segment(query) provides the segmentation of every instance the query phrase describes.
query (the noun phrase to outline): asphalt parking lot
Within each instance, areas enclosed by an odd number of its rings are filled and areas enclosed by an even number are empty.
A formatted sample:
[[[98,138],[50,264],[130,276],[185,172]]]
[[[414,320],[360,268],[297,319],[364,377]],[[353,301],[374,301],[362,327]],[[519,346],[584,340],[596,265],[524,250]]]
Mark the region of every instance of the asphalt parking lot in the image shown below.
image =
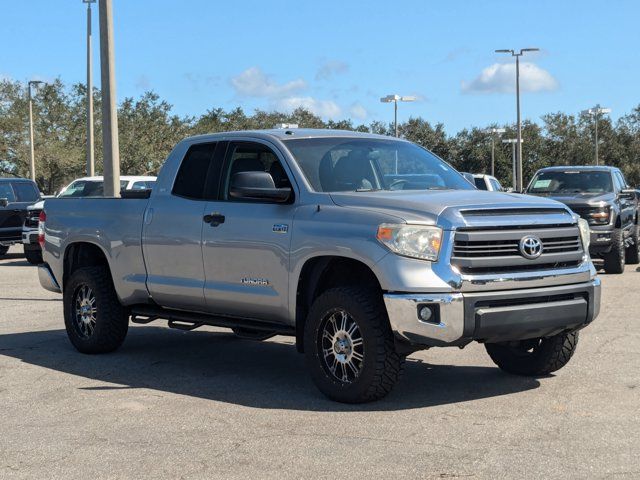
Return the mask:
[[[347,406],[327,401],[314,387],[290,339],[281,337],[262,343],[240,340],[223,330],[210,328],[188,333],[169,329],[162,323],[131,327],[125,345],[115,354],[88,357],[75,352],[64,333],[61,297],[39,288],[36,269],[14,253],[0,260],[0,478],[521,478],[640,478],[640,271],[629,265],[623,275],[603,275],[603,304],[600,318],[581,335],[578,351],[567,367],[548,378],[532,379],[507,375],[495,368],[480,345],[415,353],[407,361],[404,378],[388,398],[374,404]]]

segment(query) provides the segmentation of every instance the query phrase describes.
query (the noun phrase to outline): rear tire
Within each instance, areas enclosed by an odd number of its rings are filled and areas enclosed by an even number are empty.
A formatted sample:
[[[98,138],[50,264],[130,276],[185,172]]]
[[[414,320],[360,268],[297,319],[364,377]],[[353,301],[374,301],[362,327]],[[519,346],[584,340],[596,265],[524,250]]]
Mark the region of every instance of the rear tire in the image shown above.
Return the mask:
[[[7,246],[0,246],[0,257],[6,255],[9,249],[9,247]]]
[[[619,274],[624,272],[625,262],[625,249],[622,229],[616,228],[612,233],[612,248],[610,252],[604,255],[604,269],[607,274]]]
[[[633,244],[629,246],[626,250],[626,263],[634,265],[640,263],[640,225],[633,225],[633,231],[632,236]]]
[[[43,263],[42,251],[38,249],[29,249],[25,248],[24,251],[24,255],[29,264],[36,265],[38,265],[42,263]]]
[[[104,267],[87,267],[76,270],[65,284],[63,300],[66,331],[71,342],[78,351],[89,354],[106,353],[116,350],[123,342],[128,330],[128,312],[119,302],[114,288],[109,270]]]
[[[394,339],[380,294],[374,291],[360,287],[339,287],[328,290],[318,297],[313,304],[306,320],[304,332],[304,347],[307,364],[314,382],[321,392],[335,401],[347,403],[360,403],[378,400],[390,392],[401,375],[404,359],[395,349]]]
[[[486,343],[485,347],[493,362],[501,369],[512,374],[527,376],[544,376],[558,370],[566,365],[574,354],[578,342],[579,331],[563,333],[550,337],[496,344]]]

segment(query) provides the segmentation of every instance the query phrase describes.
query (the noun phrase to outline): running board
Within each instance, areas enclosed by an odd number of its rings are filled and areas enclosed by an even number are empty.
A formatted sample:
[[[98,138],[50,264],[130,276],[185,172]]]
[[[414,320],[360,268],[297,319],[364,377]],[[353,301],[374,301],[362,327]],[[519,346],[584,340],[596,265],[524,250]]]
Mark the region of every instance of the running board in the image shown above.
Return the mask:
[[[158,319],[167,319],[169,327],[184,330],[192,330],[204,325],[229,328],[242,328],[250,330],[258,330],[266,332],[272,332],[279,335],[295,336],[295,328],[292,326],[274,322],[269,322],[246,318],[203,314],[205,313],[186,312],[173,310],[151,305],[136,305],[131,308],[131,322],[139,324],[147,324]]]

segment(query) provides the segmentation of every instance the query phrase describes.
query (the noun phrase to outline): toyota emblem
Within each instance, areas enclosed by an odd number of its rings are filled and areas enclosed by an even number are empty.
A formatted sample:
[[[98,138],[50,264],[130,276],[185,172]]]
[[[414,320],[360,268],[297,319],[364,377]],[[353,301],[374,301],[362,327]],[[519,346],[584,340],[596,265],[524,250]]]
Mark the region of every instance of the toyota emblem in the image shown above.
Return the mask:
[[[541,240],[538,237],[529,235],[522,238],[519,243],[519,249],[522,256],[528,259],[533,260],[538,258],[542,253],[543,248]]]

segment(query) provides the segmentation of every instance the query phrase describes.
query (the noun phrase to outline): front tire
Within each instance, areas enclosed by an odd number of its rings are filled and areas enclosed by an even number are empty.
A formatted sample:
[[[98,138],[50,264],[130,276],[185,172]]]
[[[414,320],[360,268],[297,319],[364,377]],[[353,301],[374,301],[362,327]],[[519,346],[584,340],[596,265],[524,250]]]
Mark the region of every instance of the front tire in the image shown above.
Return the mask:
[[[333,400],[346,403],[360,403],[378,400],[389,393],[401,375],[404,359],[395,349],[393,334],[390,327],[385,308],[379,293],[360,287],[339,287],[328,290],[318,297],[313,304],[306,320],[304,332],[304,347],[307,364],[314,382],[321,392]]]
[[[607,274],[619,274],[624,272],[625,262],[625,247],[622,229],[616,228],[612,233],[612,250],[604,256],[604,269]]]
[[[550,337],[496,344],[486,343],[485,347],[490,357],[497,366],[508,373],[525,376],[544,376],[558,370],[566,365],[574,354],[578,342],[579,331],[563,333]]]
[[[640,263],[640,225],[633,225],[633,231],[632,236],[633,244],[629,246],[626,250],[626,263],[634,265]]]
[[[43,263],[42,251],[38,249],[29,249],[25,248],[24,251],[24,255],[29,264],[36,265],[38,265],[42,263]]]
[[[106,267],[87,267],[76,270],[65,284],[63,300],[66,331],[71,342],[78,351],[89,354],[106,353],[116,350],[124,342],[128,329],[128,313],[118,300],[109,271]]]

